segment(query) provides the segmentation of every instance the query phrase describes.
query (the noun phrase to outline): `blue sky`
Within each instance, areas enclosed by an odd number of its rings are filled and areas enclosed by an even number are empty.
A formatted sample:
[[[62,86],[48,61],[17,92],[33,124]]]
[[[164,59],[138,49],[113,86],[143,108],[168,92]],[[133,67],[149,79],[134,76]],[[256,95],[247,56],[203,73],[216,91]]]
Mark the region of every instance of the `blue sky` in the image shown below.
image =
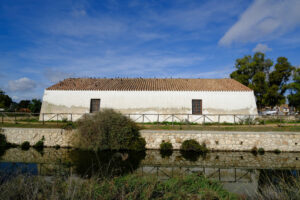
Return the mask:
[[[141,0],[81,0],[77,1],[65,0],[56,1],[6,0],[0,0],[0,87],[16,101],[23,99],[42,98],[44,89],[54,83],[68,77],[171,77],[194,78],[226,78],[234,69],[235,59],[259,51],[265,52],[274,62],[278,56],[286,56],[294,66],[300,66],[300,0],[212,0],[206,1],[194,0],[171,0],[167,1]]]

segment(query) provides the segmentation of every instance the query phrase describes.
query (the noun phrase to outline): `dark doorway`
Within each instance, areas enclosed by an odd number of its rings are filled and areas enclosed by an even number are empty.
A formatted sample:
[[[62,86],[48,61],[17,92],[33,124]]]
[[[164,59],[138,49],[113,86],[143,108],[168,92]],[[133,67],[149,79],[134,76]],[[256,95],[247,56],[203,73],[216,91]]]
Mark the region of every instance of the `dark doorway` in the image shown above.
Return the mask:
[[[197,99],[193,99],[192,102],[192,114],[196,114],[201,115],[202,113],[202,100]]]
[[[90,113],[99,112],[100,108],[100,99],[91,99],[90,108]]]

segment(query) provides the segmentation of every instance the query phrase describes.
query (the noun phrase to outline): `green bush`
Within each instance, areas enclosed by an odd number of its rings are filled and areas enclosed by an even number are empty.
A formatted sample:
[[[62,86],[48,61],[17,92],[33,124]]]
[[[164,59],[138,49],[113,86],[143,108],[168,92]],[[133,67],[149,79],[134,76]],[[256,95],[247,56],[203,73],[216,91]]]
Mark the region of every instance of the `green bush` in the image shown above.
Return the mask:
[[[259,148],[258,151],[259,154],[262,155],[266,152],[265,151],[263,148]]]
[[[45,140],[43,135],[42,139],[37,142],[33,147],[38,150],[43,150],[44,146],[44,140]]]
[[[276,154],[280,154],[282,152],[278,149],[275,149],[274,152]]]
[[[55,145],[55,149],[60,149],[60,145]]]
[[[65,125],[62,126],[62,129],[69,130],[76,129],[76,126],[74,122],[72,122],[68,121]]]
[[[8,146],[7,145],[6,136],[5,135],[0,133],[0,147]]]
[[[28,150],[30,147],[30,143],[27,141],[23,142],[21,145],[21,149],[24,150]]]
[[[163,141],[162,142],[160,145],[160,150],[163,151],[169,151],[173,150],[173,148],[172,143]]]
[[[206,146],[204,142],[201,146],[196,140],[191,139],[190,140],[186,140],[182,143],[181,148],[182,151],[192,151],[204,153],[208,152],[208,148],[207,150]]]
[[[85,115],[77,122],[78,129],[77,133],[74,138],[74,145],[81,149],[98,150],[104,150],[108,149],[113,150],[145,150],[145,140],[140,137],[139,128],[135,122],[120,113],[115,111],[111,109],[105,109],[101,111],[93,114]]]
[[[256,156],[258,152],[258,150],[256,146],[251,149],[251,153]]]

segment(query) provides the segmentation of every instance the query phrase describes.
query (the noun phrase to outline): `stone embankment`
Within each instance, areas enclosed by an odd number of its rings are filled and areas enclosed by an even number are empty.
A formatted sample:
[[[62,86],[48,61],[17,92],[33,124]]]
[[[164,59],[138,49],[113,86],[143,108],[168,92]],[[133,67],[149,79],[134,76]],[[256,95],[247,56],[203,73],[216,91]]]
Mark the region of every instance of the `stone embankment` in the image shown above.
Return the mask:
[[[273,151],[277,149],[281,151],[300,152],[300,133],[296,132],[237,132],[215,131],[186,131],[164,130],[142,130],[141,135],[146,141],[146,149],[159,149],[160,145],[162,141],[168,141],[172,143],[174,149],[180,149],[181,143],[185,140],[194,139],[200,143],[205,143],[208,148],[212,150],[225,151],[250,151],[253,147],[262,148],[266,151]],[[72,136],[76,130],[73,131],[60,129],[14,128],[3,128],[3,132],[6,136],[8,142],[17,144],[21,144],[25,141],[29,141],[32,146],[38,141],[44,138],[44,145],[49,147],[59,145],[62,147],[72,147]]]

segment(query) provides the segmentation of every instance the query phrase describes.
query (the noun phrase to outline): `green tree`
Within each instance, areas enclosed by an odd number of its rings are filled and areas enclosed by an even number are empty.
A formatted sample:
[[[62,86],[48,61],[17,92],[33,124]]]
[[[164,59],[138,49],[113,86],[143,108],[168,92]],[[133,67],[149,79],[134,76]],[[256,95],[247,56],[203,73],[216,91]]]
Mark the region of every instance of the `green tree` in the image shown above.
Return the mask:
[[[289,84],[288,84],[287,88],[290,90],[290,94],[287,96],[289,103],[289,105],[295,107],[299,112],[300,110],[300,68],[296,68],[294,71],[293,76],[293,82]]]
[[[269,73],[270,69],[273,64],[273,62],[269,59],[265,59],[265,55],[262,53],[258,52],[256,53],[255,53],[253,57],[249,55],[244,57],[240,59],[237,59],[235,64],[236,70],[230,74],[230,77],[253,89],[255,95],[257,100],[257,104],[258,108],[260,108],[264,106],[263,96],[267,91],[267,77]]]
[[[12,100],[8,95],[6,95],[4,91],[0,89],[0,108],[8,109],[13,101]]]
[[[29,108],[29,106],[31,102],[30,100],[21,100],[18,105],[19,109],[24,108]]]
[[[284,57],[278,57],[277,62],[272,71],[271,70],[273,63],[270,59],[266,59],[264,53],[256,52],[253,57],[249,55],[245,56],[241,59],[237,59],[235,64],[236,70],[230,74],[230,77],[253,89],[256,99],[257,107],[260,109],[265,106],[272,106],[279,105],[285,102],[285,93],[287,89],[287,84],[294,68],[288,61],[288,59]]]
[[[40,112],[42,103],[40,99],[32,99],[29,105],[29,108],[32,113],[38,113]]]

